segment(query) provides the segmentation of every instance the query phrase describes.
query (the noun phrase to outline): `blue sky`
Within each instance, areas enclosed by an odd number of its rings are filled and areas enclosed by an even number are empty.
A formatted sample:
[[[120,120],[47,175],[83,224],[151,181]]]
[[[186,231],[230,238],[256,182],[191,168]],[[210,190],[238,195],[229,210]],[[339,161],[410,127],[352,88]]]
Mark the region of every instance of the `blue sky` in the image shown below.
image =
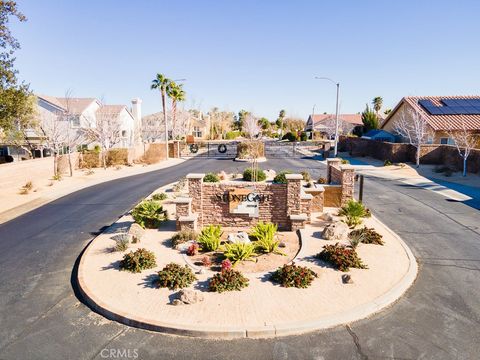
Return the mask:
[[[70,88],[77,97],[103,97],[108,103],[129,104],[133,97],[143,98],[143,114],[160,111],[159,94],[149,89],[150,82],[158,71],[172,78],[186,78],[187,106],[207,110],[214,106],[231,111],[246,109],[273,120],[283,107],[289,116],[307,117],[315,103],[317,112],[335,112],[335,86],[327,81],[313,80],[314,76],[328,76],[340,82],[341,113],[355,113],[361,111],[374,96],[383,96],[385,108],[393,107],[404,95],[455,95],[480,94],[480,47],[478,43],[480,1],[373,1],[369,0],[307,1],[280,0],[244,1],[129,1],[119,0],[73,1],[27,0],[20,2],[19,7],[29,19],[25,24],[12,23],[12,29],[23,47],[17,54],[17,65],[21,78],[29,82],[35,92],[61,97]]]

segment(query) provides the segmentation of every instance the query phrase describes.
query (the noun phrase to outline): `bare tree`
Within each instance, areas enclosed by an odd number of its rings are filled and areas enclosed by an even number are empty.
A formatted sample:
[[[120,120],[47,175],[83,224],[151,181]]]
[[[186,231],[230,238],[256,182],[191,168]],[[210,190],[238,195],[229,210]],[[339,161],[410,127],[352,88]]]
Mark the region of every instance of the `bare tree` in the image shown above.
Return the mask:
[[[428,139],[432,136],[432,131],[426,120],[418,111],[411,109],[405,111],[404,109],[400,114],[399,118],[394,122],[394,131],[405,139],[416,148],[416,167],[420,167],[420,160],[421,146],[427,143]]]
[[[83,129],[85,136],[85,138],[92,142],[98,143],[101,149],[102,163],[105,170],[106,168],[106,156],[108,151],[121,141],[122,136],[121,123],[118,118],[118,112],[106,105],[102,103],[96,114],[96,123],[88,127]]]
[[[63,111],[58,111],[53,113],[41,108],[38,109],[39,117],[39,127],[42,134],[44,135],[47,146],[53,150],[54,162],[54,176],[59,177],[58,168],[58,157],[60,150],[66,143],[70,125],[63,115]]]
[[[162,121],[158,115],[159,114],[153,114],[142,118],[142,140],[145,142],[154,142],[157,140],[165,138],[164,131],[162,128]]]
[[[242,129],[248,136],[251,140],[255,137],[261,132],[261,128],[256,117],[255,117],[249,113],[245,118]]]
[[[478,134],[474,134],[471,130],[469,131],[466,126],[464,119],[462,117],[461,124],[461,129],[449,129],[447,132],[450,138],[452,138],[459,154],[463,160],[463,176],[467,176],[467,161],[472,149],[476,147],[480,137]]]

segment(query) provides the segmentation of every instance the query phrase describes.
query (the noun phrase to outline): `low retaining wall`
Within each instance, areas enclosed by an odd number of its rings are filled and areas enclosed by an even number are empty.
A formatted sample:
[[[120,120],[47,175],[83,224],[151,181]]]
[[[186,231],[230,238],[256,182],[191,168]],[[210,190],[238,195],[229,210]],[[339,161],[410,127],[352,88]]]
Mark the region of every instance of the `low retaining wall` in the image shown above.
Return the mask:
[[[340,137],[339,147],[341,151],[347,151],[353,156],[370,156],[383,161],[388,160],[395,162],[415,162],[416,148],[409,144],[383,142],[369,139],[352,137]],[[457,148],[453,145],[427,144],[421,146],[420,163],[425,164],[445,165],[460,172],[463,168],[463,159],[459,154]],[[467,161],[467,172],[476,173],[480,171],[480,149],[473,149]]]

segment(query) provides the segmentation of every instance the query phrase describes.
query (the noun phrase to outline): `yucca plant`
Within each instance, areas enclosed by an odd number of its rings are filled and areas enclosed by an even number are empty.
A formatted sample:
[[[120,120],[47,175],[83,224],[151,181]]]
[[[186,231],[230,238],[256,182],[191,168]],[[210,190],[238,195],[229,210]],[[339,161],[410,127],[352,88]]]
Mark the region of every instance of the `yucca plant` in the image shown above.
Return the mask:
[[[232,262],[233,266],[235,266],[237,262],[245,260],[251,260],[256,255],[255,250],[255,245],[251,243],[234,243],[232,244],[225,244],[224,256]]]
[[[220,247],[222,231],[220,225],[208,225],[202,229],[197,241],[201,247],[202,251],[216,251]]]
[[[249,235],[256,240],[255,245],[257,251],[263,253],[275,253],[285,255],[278,250],[279,241],[275,240],[275,235],[278,229],[278,225],[271,223],[265,223],[260,220],[253,228]]]
[[[133,209],[131,214],[135,221],[137,223],[143,228],[155,228],[159,227],[161,223],[167,219],[166,211],[159,202],[152,200],[144,200]]]

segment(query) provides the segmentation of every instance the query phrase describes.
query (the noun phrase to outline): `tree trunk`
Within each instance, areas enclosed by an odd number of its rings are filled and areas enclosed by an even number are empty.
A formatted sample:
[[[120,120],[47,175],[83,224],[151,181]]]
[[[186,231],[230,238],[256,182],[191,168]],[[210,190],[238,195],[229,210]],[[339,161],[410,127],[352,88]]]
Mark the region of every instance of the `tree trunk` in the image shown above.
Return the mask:
[[[56,151],[54,149],[54,177],[56,177],[58,172],[58,156]]]
[[[417,148],[416,155],[416,167],[419,168],[420,164],[420,151],[421,149],[420,144]]]
[[[69,169],[70,177],[74,176],[73,175],[73,171],[72,166],[71,157],[70,148],[68,152],[68,157]]]
[[[106,165],[106,151],[104,151],[106,150],[102,151],[102,161],[104,170],[106,170],[107,166]]]
[[[467,158],[465,155],[463,158],[463,176],[465,177],[467,174]]]

